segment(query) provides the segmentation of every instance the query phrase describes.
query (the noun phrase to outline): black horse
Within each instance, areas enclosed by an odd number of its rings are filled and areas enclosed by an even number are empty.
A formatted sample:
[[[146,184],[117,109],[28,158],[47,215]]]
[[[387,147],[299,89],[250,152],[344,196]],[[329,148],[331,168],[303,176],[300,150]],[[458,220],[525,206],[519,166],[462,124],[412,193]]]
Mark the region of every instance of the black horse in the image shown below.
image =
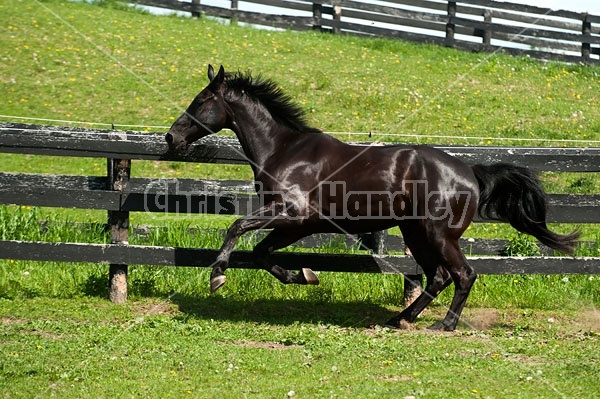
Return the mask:
[[[459,239],[477,213],[486,218],[508,222],[518,230],[534,236],[549,247],[571,254],[580,234],[559,235],[547,229],[545,194],[535,174],[525,168],[507,164],[479,165],[471,166],[435,148],[419,145],[363,146],[347,144],[307,125],[303,111],[270,80],[241,73],[226,74],[222,65],[217,74],[210,65],[207,73],[210,82],[195,98],[165,136],[171,152],[185,152],[191,143],[227,127],[235,133],[253,170],[258,194],[263,202],[259,210],[235,221],[228,230],[211,275],[211,292],[225,284],[225,272],[231,254],[240,235],[253,229],[273,229],[254,249],[255,261],[284,283],[318,284],[318,277],[308,268],[296,273],[270,263],[270,254],[308,235],[325,232],[366,233],[399,226],[408,247],[428,279],[423,294],[397,316],[388,321],[387,325],[398,326],[402,320],[412,322],[441,291],[454,281],[455,293],[449,310],[443,321],[433,324],[432,329],[454,330],[477,275],[459,248]]]

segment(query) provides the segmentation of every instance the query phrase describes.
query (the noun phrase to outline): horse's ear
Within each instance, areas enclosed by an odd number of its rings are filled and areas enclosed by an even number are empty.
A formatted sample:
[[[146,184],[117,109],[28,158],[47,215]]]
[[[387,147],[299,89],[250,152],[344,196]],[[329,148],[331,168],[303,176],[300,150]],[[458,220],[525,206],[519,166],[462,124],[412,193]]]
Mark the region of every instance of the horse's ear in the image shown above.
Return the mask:
[[[223,84],[225,73],[223,66],[220,66],[220,68],[216,76],[215,77],[214,70],[212,66],[213,65],[209,65],[208,72],[208,76],[210,80],[209,86],[213,89],[215,89],[219,87],[222,82]]]
[[[218,72],[216,77],[215,78],[216,83],[219,84],[223,82],[225,74],[224,67],[221,65]]]

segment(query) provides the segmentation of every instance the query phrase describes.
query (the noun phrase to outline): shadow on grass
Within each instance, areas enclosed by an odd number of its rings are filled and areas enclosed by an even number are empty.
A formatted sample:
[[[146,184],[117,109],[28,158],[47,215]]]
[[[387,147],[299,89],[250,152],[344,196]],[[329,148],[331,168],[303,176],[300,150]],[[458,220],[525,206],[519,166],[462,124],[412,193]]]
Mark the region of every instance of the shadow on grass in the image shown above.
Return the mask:
[[[109,281],[108,273],[99,275],[95,274],[88,277],[83,284],[82,289],[84,293],[88,296],[101,298],[108,299]]]
[[[241,294],[212,295],[208,294],[177,294],[170,298],[171,292],[165,292],[156,281],[156,275],[147,276],[142,273],[129,281],[129,298],[156,298],[162,300],[169,297],[169,301],[176,305],[181,313],[180,317],[188,317],[197,319],[236,322],[265,323],[284,326],[300,323],[335,325],[342,327],[365,327],[384,323],[395,315],[397,311],[370,301],[352,301],[334,300],[324,290],[316,297],[303,299],[297,298],[271,298],[266,295],[247,299]],[[87,296],[108,299],[108,273],[89,276],[81,288]]]
[[[199,297],[174,296],[171,301],[178,305],[181,312],[190,317],[206,320],[265,323],[285,326],[300,323],[323,324],[336,325],[342,327],[367,327],[374,324],[381,324],[385,322],[395,314],[393,311],[380,305],[366,302],[332,302],[304,300],[268,299],[245,300],[234,298],[217,296]]]

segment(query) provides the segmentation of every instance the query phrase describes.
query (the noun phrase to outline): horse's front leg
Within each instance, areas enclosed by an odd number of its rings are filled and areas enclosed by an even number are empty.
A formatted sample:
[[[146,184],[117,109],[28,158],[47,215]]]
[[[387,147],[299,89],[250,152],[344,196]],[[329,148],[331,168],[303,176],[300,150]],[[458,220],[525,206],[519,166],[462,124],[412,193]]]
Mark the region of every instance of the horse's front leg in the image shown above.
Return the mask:
[[[280,215],[283,208],[282,204],[276,203],[271,203],[248,215],[237,220],[229,227],[224,241],[212,270],[210,282],[210,289],[212,294],[226,283],[226,278],[224,273],[228,266],[231,254],[240,236],[246,232],[263,228],[275,228],[282,218]]]

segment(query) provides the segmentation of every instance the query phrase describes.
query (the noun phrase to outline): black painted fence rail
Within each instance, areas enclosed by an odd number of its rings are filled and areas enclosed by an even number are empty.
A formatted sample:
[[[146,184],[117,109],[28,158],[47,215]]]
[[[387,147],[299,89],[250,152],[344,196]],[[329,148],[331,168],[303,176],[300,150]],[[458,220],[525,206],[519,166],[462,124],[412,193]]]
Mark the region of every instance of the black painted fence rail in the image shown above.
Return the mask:
[[[240,145],[235,137],[221,136],[208,136],[198,145],[193,146],[185,156],[177,157],[166,152],[163,133],[145,133],[130,131],[120,131],[37,125],[14,123],[0,123],[0,152],[46,155],[146,160],[155,160],[234,164],[243,164],[247,162]],[[559,147],[512,147],[490,146],[434,146],[471,164],[482,163],[505,162],[525,165],[538,171],[573,172],[600,172],[600,147],[590,147],[567,148]]]
[[[0,241],[0,254],[11,254],[11,259],[20,260],[93,263],[107,264],[205,267],[213,263],[219,251],[212,249],[200,249],[110,244],[55,243],[45,242],[29,242],[12,240]],[[308,267],[315,271],[398,274],[415,275],[423,272],[410,256],[403,255],[354,254],[299,253],[274,253],[272,259],[282,267],[292,270]],[[474,256],[468,258],[479,274],[600,274],[600,259],[592,257],[550,257],[546,256],[530,257]],[[248,251],[234,251],[229,267],[253,269],[257,268],[252,262],[252,253]]]
[[[4,123],[0,123],[0,152],[9,153],[100,158],[107,158],[107,176],[73,176],[0,172],[0,204],[7,204],[107,210],[112,244],[27,242],[11,240],[0,241],[0,258],[39,261],[109,263],[111,272],[111,299],[116,302],[125,301],[127,268],[129,264],[205,267],[213,263],[216,256],[215,250],[128,245],[130,212],[179,212],[221,214],[245,214],[256,208],[257,201],[252,182],[232,180],[168,179],[131,178],[131,160],[148,160],[217,163],[246,163],[238,142],[234,137],[213,136],[205,138],[182,158],[166,152],[163,134]],[[440,148],[470,163],[510,162],[531,167],[539,171],[600,173],[600,148],[565,148],[447,147]],[[375,253],[353,254],[282,253],[275,256],[282,266],[290,268],[310,267],[317,271],[338,271],[419,274],[420,270],[410,256],[385,255],[387,241],[396,251],[402,249],[401,238],[379,234],[376,240],[363,236],[358,239]],[[499,257],[496,252],[503,241],[464,239],[464,252],[479,254],[468,258],[479,274],[526,274],[600,273],[600,258],[546,257]],[[549,219],[554,222],[577,223],[600,223],[600,195],[550,194],[549,199]],[[253,268],[249,251],[236,251],[231,267]]]

